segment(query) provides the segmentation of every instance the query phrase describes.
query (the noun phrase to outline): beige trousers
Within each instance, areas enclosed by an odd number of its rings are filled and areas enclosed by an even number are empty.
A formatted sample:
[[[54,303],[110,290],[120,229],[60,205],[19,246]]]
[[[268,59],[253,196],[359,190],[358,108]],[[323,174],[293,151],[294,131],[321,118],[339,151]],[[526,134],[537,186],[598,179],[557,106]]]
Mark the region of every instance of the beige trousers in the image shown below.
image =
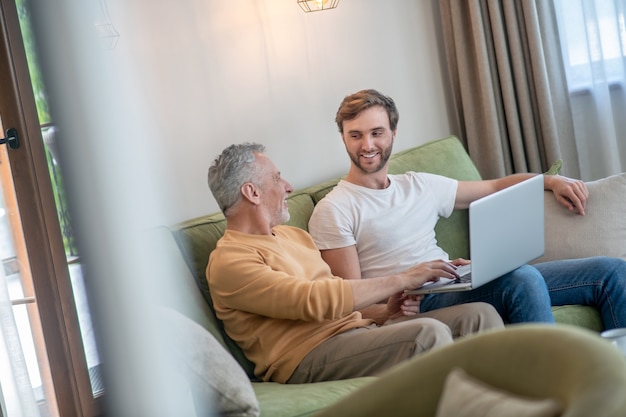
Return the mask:
[[[397,319],[380,326],[373,324],[369,326],[350,330],[332,337],[314,349],[303,359],[290,378],[286,383],[305,383],[376,375],[407,359],[433,348],[450,344],[454,338],[489,329],[504,327],[503,321],[491,305],[484,303],[468,303],[431,311],[412,317]]]

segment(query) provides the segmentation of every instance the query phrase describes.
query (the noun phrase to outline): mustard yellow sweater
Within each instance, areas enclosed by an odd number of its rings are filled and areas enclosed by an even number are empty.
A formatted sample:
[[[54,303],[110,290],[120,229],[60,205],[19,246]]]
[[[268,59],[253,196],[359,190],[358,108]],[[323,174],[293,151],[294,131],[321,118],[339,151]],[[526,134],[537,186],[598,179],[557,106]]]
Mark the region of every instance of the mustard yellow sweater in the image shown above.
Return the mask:
[[[371,320],[363,319],[359,312],[353,312],[354,303],[352,291],[348,282],[333,275],[307,232],[290,226],[276,226],[273,235],[254,235],[227,230],[210,256],[207,268],[207,277],[217,316],[223,321],[226,332],[242,349],[246,355],[255,365],[255,375],[265,381],[286,382],[300,362],[311,350],[332,336],[350,329],[371,324]]]

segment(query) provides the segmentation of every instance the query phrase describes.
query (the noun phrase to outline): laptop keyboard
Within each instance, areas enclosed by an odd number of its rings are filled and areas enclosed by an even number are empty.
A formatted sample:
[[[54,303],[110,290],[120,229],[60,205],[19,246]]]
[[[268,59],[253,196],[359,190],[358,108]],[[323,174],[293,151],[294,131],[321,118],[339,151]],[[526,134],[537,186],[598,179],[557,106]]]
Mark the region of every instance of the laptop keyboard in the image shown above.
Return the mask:
[[[444,283],[439,282],[431,285],[435,286],[443,286],[455,284],[466,283],[471,283],[471,272],[466,272],[466,273],[458,278],[454,279]]]
[[[469,272],[464,275],[458,278],[454,281],[452,282],[459,283],[467,283],[471,282],[471,272]]]
[[[459,283],[466,283],[471,282],[471,264],[466,264],[468,265],[459,266],[456,271],[456,272],[461,276],[452,282]]]

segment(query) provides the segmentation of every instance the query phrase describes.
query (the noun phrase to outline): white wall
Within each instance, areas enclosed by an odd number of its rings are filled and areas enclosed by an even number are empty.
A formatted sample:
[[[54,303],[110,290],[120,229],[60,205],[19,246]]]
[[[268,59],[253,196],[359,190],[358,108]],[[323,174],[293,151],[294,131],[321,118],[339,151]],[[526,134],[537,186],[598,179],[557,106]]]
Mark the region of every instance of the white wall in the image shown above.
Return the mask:
[[[349,163],[334,122],[335,111],[345,95],[366,88],[375,88],[395,98],[400,111],[399,132],[394,150],[398,151],[451,133],[445,98],[435,14],[437,3],[432,0],[341,0],[337,9],[306,14],[291,0],[108,0],[111,22],[120,34],[118,44],[109,56],[119,70],[131,75],[136,90],[118,100],[131,100],[138,112],[144,112],[155,125],[149,140],[162,153],[161,172],[154,179],[172,185],[176,203],[163,223],[168,224],[219,210],[206,185],[206,171],[213,159],[230,143],[253,141],[265,144],[271,158],[296,189],[346,173]]]

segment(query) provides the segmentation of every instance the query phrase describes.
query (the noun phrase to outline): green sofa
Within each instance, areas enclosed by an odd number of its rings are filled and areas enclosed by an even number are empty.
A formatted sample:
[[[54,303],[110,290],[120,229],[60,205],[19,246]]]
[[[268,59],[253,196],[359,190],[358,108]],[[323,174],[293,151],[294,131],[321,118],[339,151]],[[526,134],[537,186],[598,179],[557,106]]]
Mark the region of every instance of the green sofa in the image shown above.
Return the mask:
[[[299,385],[285,385],[255,381],[253,367],[236,344],[227,336],[213,310],[205,273],[208,258],[225,228],[225,219],[220,212],[179,223],[168,228],[188,270],[192,273],[181,279],[176,289],[186,288],[187,294],[184,302],[179,302],[175,308],[206,329],[231,353],[252,381],[254,392],[259,402],[262,415],[275,417],[311,415],[374,379],[366,378]],[[463,180],[480,180],[478,171],[458,139],[451,136],[393,154],[390,163],[390,173],[401,173],[411,170],[435,173]],[[453,257],[468,257],[468,220],[466,211],[456,211],[447,219],[441,219],[436,228],[438,243]],[[291,217],[289,224],[306,230],[314,206],[340,179],[335,179],[293,192],[288,200]],[[553,308],[557,322],[579,326],[598,331],[602,328],[598,312],[593,308],[582,306],[566,306]]]

